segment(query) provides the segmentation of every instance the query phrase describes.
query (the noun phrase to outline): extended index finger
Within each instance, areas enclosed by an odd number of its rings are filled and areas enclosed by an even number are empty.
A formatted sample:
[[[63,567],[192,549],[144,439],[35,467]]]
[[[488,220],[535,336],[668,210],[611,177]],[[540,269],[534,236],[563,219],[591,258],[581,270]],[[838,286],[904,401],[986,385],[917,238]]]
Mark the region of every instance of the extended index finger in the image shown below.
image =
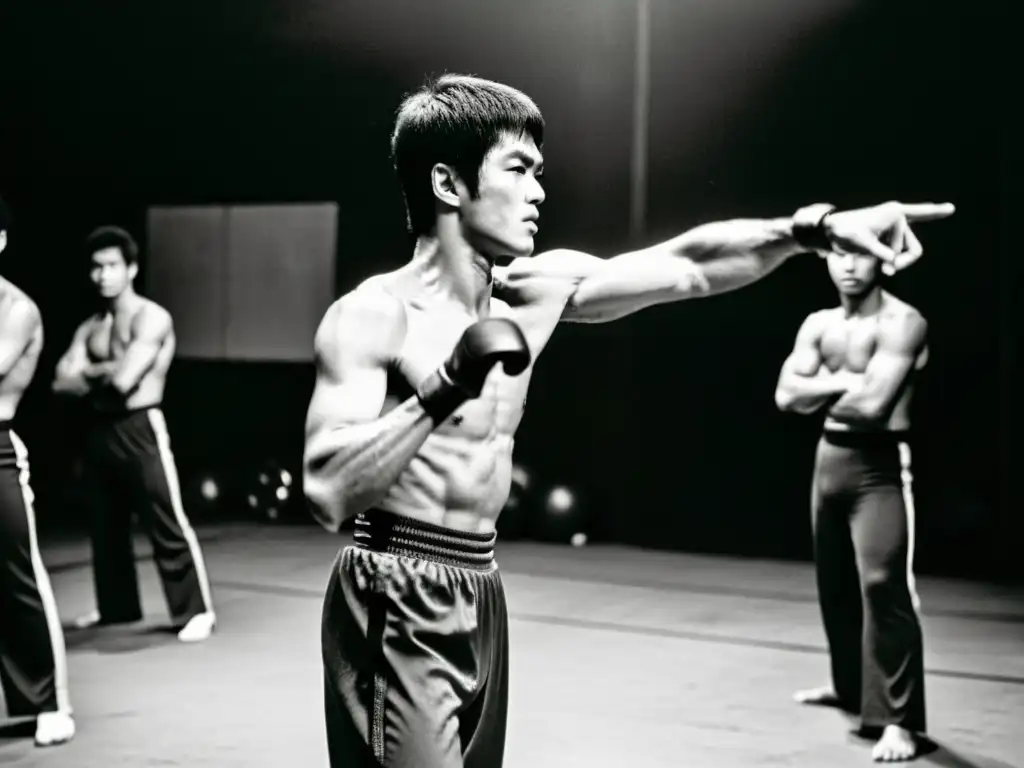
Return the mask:
[[[900,204],[901,210],[906,219],[910,221],[924,222],[941,219],[951,216],[955,211],[955,206],[951,203],[943,203],[939,204],[929,203],[922,203],[918,204]]]

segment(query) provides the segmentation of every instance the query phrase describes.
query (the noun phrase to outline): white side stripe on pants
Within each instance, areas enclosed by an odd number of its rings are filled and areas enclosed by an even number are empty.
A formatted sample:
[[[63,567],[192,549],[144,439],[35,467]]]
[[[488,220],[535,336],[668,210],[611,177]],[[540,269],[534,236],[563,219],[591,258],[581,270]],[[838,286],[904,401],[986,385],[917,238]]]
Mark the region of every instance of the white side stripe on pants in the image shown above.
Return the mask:
[[[27,448],[18,436],[11,430],[10,437],[15,450],[17,464],[19,471],[19,482],[26,514],[29,534],[30,555],[34,576],[40,596],[50,639],[51,652],[54,660],[55,688],[58,710],[68,714],[72,713],[69,693],[66,649],[63,631],[53,590],[39,550],[34,509],[34,494],[30,485],[30,474]]]
[[[915,543],[916,516],[912,486],[913,477],[912,472],[911,451],[908,443],[899,442],[899,451],[901,470],[901,482],[903,498],[907,517],[908,541],[908,546],[906,572],[908,588],[915,611],[920,611],[920,599],[916,589],[916,582],[913,570]]]
[[[196,571],[202,597],[206,612],[213,612],[213,602],[205,562],[195,533],[186,515],[182,501],[179,480],[170,444],[169,433],[162,412],[150,409],[147,413],[157,440],[159,454],[170,496],[171,505],[178,523],[189,547]]]

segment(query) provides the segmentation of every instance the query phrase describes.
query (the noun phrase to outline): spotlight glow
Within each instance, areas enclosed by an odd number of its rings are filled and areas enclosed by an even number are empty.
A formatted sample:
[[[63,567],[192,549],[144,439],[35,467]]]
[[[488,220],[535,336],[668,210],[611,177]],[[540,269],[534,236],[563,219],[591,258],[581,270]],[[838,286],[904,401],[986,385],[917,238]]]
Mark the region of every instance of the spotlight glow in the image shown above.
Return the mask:
[[[565,512],[571,509],[575,503],[575,497],[571,490],[563,486],[558,486],[552,489],[548,497],[548,503],[549,509],[554,512]]]
[[[205,478],[200,485],[200,493],[203,499],[207,501],[215,501],[219,496],[219,488],[216,482],[211,478]]]

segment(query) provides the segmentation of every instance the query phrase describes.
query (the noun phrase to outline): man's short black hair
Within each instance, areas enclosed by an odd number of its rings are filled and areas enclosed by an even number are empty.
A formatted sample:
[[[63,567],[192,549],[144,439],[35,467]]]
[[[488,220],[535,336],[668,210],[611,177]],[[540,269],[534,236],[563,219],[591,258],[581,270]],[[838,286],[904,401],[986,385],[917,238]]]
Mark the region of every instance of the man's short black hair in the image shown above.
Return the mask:
[[[431,181],[431,170],[436,163],[449,164],[456,170],[474,197],[478,191],[479,172],[485,156],[506,134],[530,136],[539,149],[543,146],[544,120],[538,107],[525,93],[507,85],[467,75],[446,74],[428,82],[404,99],[398,110],[392,138],[392,157],[405,199],[409,230],[415,236],[428,233],[435,225],[435,202]]]
[[[127,231],[115,226],[102,226],[90,233],[86,239],[85,244],[87,257],[91,258],[96,252],[109,248],[118,248],[124,260],[125,264],[129,266],[137,263],[138,255],[138,247],[135,241]]]

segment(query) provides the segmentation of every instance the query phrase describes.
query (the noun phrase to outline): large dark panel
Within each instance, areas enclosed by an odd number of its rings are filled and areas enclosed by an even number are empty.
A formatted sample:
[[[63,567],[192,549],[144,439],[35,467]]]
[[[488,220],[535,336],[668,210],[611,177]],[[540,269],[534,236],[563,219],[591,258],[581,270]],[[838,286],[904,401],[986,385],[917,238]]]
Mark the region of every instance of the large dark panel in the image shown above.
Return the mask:
[[[225,292],[226,306],[225,359],[285,362],[311,362],[313,358],[313,338],[321,319],[333,300],[338,209],[332,204],[230,207],[227,211],[230,237],[226,257]]]
[[[148,211],[146,253],[146,277],[143,292],[170,312],[174,319],[177,345],[176,354],[180,357],[220,359],[226,355],[225,332],[228,308],[225,301],[225,282],[227,278],[225,256],[228,245],[227,210],[222,207],[188,207],[178,208],[156,207]]]

